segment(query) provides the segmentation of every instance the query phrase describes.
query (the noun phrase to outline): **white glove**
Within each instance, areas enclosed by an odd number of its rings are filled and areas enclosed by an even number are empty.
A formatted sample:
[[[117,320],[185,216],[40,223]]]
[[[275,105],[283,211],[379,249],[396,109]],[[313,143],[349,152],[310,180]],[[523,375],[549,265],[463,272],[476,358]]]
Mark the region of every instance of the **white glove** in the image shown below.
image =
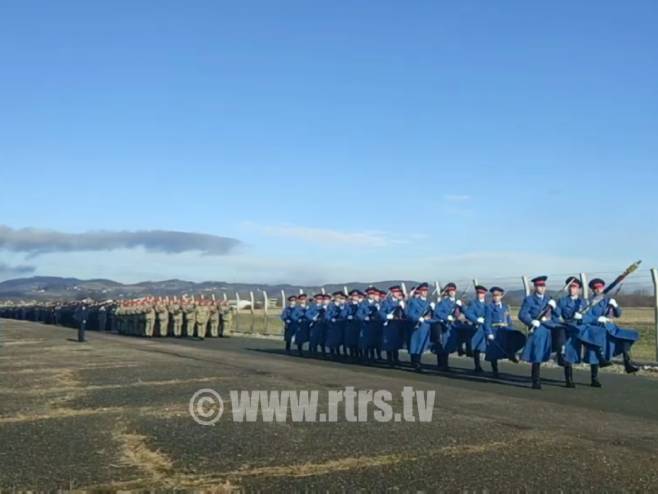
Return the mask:
[[[616,300],[613,298],[611,298],[608,303],[611,306],[615,308],[618,308],[618,304]]]
[[[347,319],[349,320],[353,320],[353,316],[352,315],[348,315]]]
[[[533,320],[531,323],[531,326],[535,328],[537,328],[541,326],[541,322],[537,320]]]
[[[583,319],[583,315],[579,312],[576,312],[574,315],[574,319],[577,320],[581,320]]]
[[[404,300],[400,300],[399,302],[399,306],[403,308],[405,307],[405,303]]]
[[[548,317],[544,316],[545,317],[542,317],[541,321],[544,322],[548,321],[549,320]]]
[[[493,341],[495,337],[493,334],[489,334],[487,337],[488,340]]]
[[[336,322],[336,318],[332,318],[331,321],[332,322],[336,323],[334,322]]]
[[[286,319],[286,323],[289,324],[291,323],[291,320],[288,319],[287,321]]]
[[[420,317],[418,320],[419,323],[423,323],[425,319],[424,317]]]
[[[548,305],[553,309],[555,309],[557,306],[557,304],[554,299],[550,299],[552,300],[549,300]]]
[[[451,315],[450,314],[447,318],[447,319],[449,322],[453,322],[455,320],[453,316]]]
[[[463,305],[461,300],[457,300],[456,303],[457,306],[462,307],[462,305]]]
[[[476,321],[480,324],[484,324],[485,320],[484,317],[478,317]]]
[[[435,309],[436,305],[433,301],[432,303],[431,301],[430,306],[432,309],[433,310]]]
[[[600,323],[604,324],[608,322],[609,320],[608,318],[604,316],[600,316],[597,321]]]
[[[368,316],[366,316],[365,319],[365,321],[370,321],[370,317]]]
[[[391,313],[392,314],[387,314],[386,319],[388,320],[392,320],[394,317],[395,316]]]

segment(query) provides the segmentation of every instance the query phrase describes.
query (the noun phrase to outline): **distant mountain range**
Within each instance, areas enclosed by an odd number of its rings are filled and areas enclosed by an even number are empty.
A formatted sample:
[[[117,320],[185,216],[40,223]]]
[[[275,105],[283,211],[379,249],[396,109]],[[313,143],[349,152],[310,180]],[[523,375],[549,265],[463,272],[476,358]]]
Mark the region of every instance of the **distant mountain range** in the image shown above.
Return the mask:
[[[197,283],[176,279],[154,282],[149,281],[132,284],[125,284],[105,279],[97,279],[83,280],[75,278],[51,277],[38,276],[27,278],[12,279],[0,283],[0,299],[45,300],[73,300],[87,298],[99,300],[126,298],[136,298],[148,295],[159,296],[188,294],[209,296],[213,294],[222,298],[224,293],[233,300],[237,291],[242,299],[249,299],[250,292],[254,292],[256,298],[262,300],[262,291],[266,290],[270,298],[280,298],[282,289],[287,295],[296,294],[301,290],[309,294],[317,293],[323,288],[328,294],[343,289],[344,286],[363,290],[372,284],[363,282],[350,282],[342,284],[328,284],[321,286],[309,286],[285,284],[271,285],[262,284],[217,282],[213,281]],[[389,280],[372,283],[373,285],[383,289],[402,282]],[[418,282],[411,280],[403,280],[409,290]],[[509,292],[510,297],[521,296],[521,290]]]

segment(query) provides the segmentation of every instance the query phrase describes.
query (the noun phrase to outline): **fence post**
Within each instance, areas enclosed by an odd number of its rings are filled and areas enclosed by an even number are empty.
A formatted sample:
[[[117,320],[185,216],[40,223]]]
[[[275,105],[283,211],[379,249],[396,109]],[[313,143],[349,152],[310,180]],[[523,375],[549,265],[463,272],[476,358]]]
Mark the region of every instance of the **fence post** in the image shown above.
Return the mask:
[[[281,307],[282,309],[286,307],[286,297],[285,292],[282,288],[281,293]]]
[[[658,269],[654,268],[651,268],[651,278],[653,281],[653,294],[654,298],[653,302],[654,308],[654,321],[656,325],[656,359],[658,362]]]
[[[524,275],[522,276],[522,280],[524,288],[525,295],[526,297],[530,295],[531,292],[528,277]]]
[[[235,324],[235,328],[236,332],[239,332],[239,317],[240,303],[240,299],[239,292],[236,291],[236,303]]]
[[[268,334],[269,327],[269,318],[268,314],[269,304],[269,300],[268,296],[267,291],[263,290],[262,293],[263,293],[264,303],[264,330],[265,334]]]
[[[586,301],[589,297],[589,293],[588,278],[586,273],[582,272],[581,274],[580,272],[580,280],[583,286],[582,291],[583,297]]]

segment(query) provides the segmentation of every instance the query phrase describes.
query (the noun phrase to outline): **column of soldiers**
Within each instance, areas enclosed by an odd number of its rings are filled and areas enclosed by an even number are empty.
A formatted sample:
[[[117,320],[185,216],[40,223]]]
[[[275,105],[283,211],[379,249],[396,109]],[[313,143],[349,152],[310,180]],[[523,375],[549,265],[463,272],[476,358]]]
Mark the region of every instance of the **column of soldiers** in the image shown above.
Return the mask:
[[[147,297],[135,300],[96,302],[91,300],[68,302],[0,302],[0,317],[5,318],[38,322],[55,325],[79,328],[83,326],[86,330],[112,331],[122,334],[147,337],[158,336],[192,336],[200,338],[224,336],[231,326],[232,312],[227,302],[212,299],[185,297]]]
[[[553,300],[546,292],[546,275],[532,279],[533,291],[523,301],[517,318],[528,328],[522,331],[514,327],[509,306],[503,302],[505,290],[500,287],[475,286],[475,298],[465,305],[457,295],[456,283],[445,285],[436,302],[430,300],[428,283],[423,283],[414,288],[408,296],[402,286],[391,286],[386,292],[373,286],[364,291],[356,290],[314,295],[311,299],[305,294],[290,297],[281,315],[286,352],[291,353],[294,344],[299,355],[325,356],[337,360],[359,361],[369,365],[382,360],[382,351],[386,354],[385,362],[394,367],[401,365],[399,351],[406,348],[413,370],[423,372],[421,359],[426,350],[435,353],[439,371],[450,372],[449,357],[454,354],[472,357],[476,374],[483,373],[481,357],[490,364],[493,377],[499,378],[498,362],[503,359],[516,363],[522,360],[531,364],[532,389],[541,389],[541,365],[553,358],[564,370],[566,388],[574,388],[572,364],[585,363],[591,366],[591,387],[601,387],[597,372],[601,366],[611,365],[613,357],[622,356],[626,373],[634,373],[639,369],[631,362],[630,349],[639,336],[636,330],[620,328],[613,320],[621,316],[620,304],[606,291],[604,280],[596,279],[591,281],[592,299],[583,299],[581,281],[575,277],[568,277],[565,287],[566,295]]]

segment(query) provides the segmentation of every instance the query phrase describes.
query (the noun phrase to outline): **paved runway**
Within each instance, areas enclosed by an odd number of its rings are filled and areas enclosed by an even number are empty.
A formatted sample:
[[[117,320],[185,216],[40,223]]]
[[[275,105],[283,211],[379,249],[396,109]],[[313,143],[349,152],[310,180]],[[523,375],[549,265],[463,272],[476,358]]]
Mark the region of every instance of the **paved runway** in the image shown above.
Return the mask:
[[[446,375],[429,370],[421,375],[406,370],[354,365],[285,355],[277,341],[233,337],[213,340],[141,339],[89,332],[89,344],[76,344],[74,331],[26,322],[1,320],[2,346],[0,355],[0,489],[136,489],[150,487],[173,489],[320,490],[398,490],[625,489],[658,490],[658,379],[604,372],[602,389],[589,388],[587,372],[577,372],[577,389],[563,388],[560,369],[548,370],[543,391],[530,390],[526,365],[502,364],[503,379],[499,382],[471,373],[468,359],[453,359],[456,371]],[[394,409],[402,408],[399,394],[405,385],[437,393],[431,422],[349,422],[343,418],[337,423],[234,423],[229,402],[221,420],[214,427],[195,424],[188,411],[189,398],[200,388],[213,388],[226,398],[232,390],[336,390],[346,387],[392,391]]]

